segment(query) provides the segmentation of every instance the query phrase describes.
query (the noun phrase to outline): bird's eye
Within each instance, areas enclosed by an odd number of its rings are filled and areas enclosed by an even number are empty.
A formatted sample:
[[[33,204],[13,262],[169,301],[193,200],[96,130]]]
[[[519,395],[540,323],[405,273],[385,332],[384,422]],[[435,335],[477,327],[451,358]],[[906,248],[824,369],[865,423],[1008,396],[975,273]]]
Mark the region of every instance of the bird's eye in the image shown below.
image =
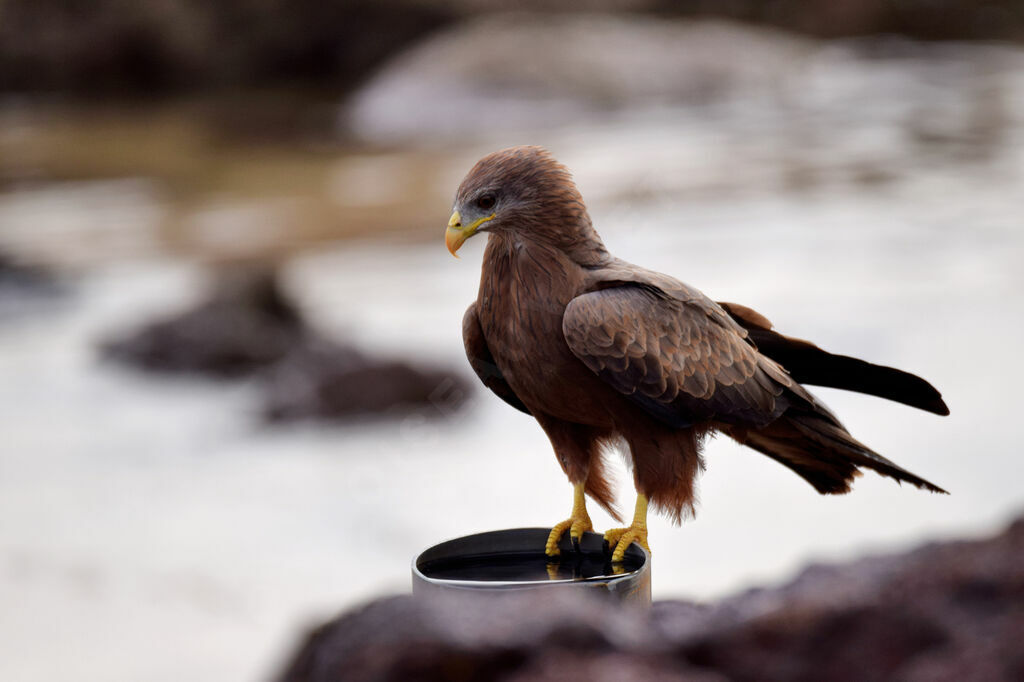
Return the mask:
[[[490,210],[496,205],[496,197],[492,194],[488,193],[480,196],[476,201],[477,207],[483,210]]]

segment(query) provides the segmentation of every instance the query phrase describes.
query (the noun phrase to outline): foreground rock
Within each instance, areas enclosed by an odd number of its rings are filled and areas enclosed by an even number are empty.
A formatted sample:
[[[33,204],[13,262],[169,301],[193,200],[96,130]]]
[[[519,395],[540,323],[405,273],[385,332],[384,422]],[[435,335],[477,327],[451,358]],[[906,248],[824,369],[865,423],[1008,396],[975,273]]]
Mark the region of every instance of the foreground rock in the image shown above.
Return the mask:
[[[992,539],[930,545],[902,555],[868,558],[844,565],[811,567],[785,588],[752,591],[708,606],[676,601],[656,603],[649,613],[624,610],[610,603],[576,599],[574,594],[546,593],[481,601],[480,597],[457,595],[443,599],[416,600],[407,596],[381,600],[332,621],[311,633],[278,679],[285,682],[416,680],[769,680],[1024,680],[1024,532],[1024,518]]]
[[[304,321],[298,308],[282,293],[273,270],[243,269],[226,272],[217,280],[211,297],[191,310],[153,322],[100,346],[106,358],[144,370],[169,374],[192,374],[224,378],[259,376],[264,394],[265,418],[275,421],[310,418],[336,419],[373,414],[387,415],[412,411],[429,416],[448,416],[460,410],[469,391],[467,383],[452,371],[421,367],[400,360],[372,358],[355,348],[326,339]]]

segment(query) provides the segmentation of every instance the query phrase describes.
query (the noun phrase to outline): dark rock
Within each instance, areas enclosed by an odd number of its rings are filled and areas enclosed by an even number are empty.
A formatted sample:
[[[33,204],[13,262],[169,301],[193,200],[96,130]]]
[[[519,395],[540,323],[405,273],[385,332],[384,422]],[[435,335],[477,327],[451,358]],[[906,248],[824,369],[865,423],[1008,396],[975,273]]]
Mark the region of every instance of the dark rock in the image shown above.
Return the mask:
[[[338,419],[357,416],[407,414],[413,410],[426,417],[451,416],[461,409],[470,390],[466,382],[456,373],[435,368],[422,368],[400,360],[371,358],[353,347],[324,338],[304,321],[298,308],[283,294],[272,269],[242,269],[227,271],[217,279],[213,296],[193,309],[146,325],[126,336],[100,345],[104,357],[141,369],[163,373],[190,373],[225,378],[259,375],[265,398],[264,416],[272,422],[308,418]]]
[[[339,91],[351,90],[387,58],[434,30],[472,16],[501,11],[526,9],[550,13],[565,12],[565,4],[554,0],[446,0],[434,3],[417,0],[332,0],[224,0],[217,2],[174,0],[123,2],[116,0],[0,0],[0,91],[72,92],[84,95],[138,93],[147,94],[289,84],[320,84]],[[1019,40],[1024,38],[1024,11],[1016,0],[845,0],[841,2],[733,0],[589,0],[573,4],[575,9],[728,19],[772,26],[819,37],[894,34],[929,40]]]
[[[39,266],[28,265],[20,262],[10,255],[0,252],[0,288],[51,288],[55,282],[53,276],[45,269]]]
[[[279,679],[283,682],[324,682],[328,680],[378,681],[489,680],[549,680],[582,679],[612,682],[651,680],[721,680],[720,676],[693,669],[672,659],[658,641],[645,642],[646,618],[644,612],[618,609],[609,602],[572,593],[536,593],[491,597],[461,594],[433,595],[419,599],[407,596],[379,600],[314,630]]]
[[[904,554],[868,558],[843,565],[810,567],[787,586],[769,590],[753,590],[711,605],[672,601],[655,603],[647,613],[569,593],[547,592],[489,598],[463,594],[381,599],[324,625],[308,636],[279,679],[283,682],[326,682],[336,680],[752,680],[1019,680],[1024,667],[1024,523],[1021,519],[996,538],[929,545]]]
[[[318,339],[312,339],[295,349],[268,374],[266,385],[268,396],[264,413],[268,420],[281,421],[310,418],[340,418],[416,410],[428,417],[452,416],[462,408],[470,390],[466,382],[453,372],[432,368],[419,368],[399,360],[370,360],[356,350]]]
[[[973,0],[843,0],[839,2],[817,2],[813,0],[787,0],[779,2],[766,2],[755,0],[733,0],[726,2],[711,0],[655,0],[650,9],[671,15],[695,16],[712,16],[752,23],[769,25],[817,37],[830,38],[872,35],[899,35],[925,40],[1019,40],[1024,37],[1024,10],[1016,0],[995,0],[988,2]]]
[[[37,310],[38,304],[53,302],[66,293],[65,287],[57,275],[42,266],[23,263],[10,255],[0,252],[0,320]]]
[[[296,309],[282,294],[272,270],[232,270],[217,279],[212,297],[192,310],[151,323],[121,338],[103,343],[101,350],[108,358],[147,370],[160,372],[208,374],[217,377],[237,377],[251,374],[281,360],[310,333]]]
[[[50,271],[42,266],[23,263],[14,257],[0,251],[0,292],[10,292],[15,291],[41,293],[54,293],[60,290],[57,277]]]
[[[98,92],[155,94],[171,91],[213,89],[226,86],[264,86],[282,82],[321,83],[344,89],[358,82],[370,69],[399,48],[452,18],[448,7],[410,0],[323,2],[315,0],[228,0],[212,3],[177,0],[122,2],[115,0],[1,0],[0,5],[0,91],[68,91],[91,95]]]

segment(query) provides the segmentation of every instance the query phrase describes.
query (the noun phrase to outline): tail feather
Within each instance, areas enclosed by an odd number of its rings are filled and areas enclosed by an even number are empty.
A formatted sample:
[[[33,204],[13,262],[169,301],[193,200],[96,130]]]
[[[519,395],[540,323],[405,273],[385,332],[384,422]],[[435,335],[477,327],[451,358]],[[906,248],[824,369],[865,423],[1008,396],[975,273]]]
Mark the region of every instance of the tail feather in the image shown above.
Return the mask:
[[[749,336],[760,352],[782,365],[798,383],[843,389],[881,397],[941,415],[948,415],[949,411],[940,394],[929,382],[915,375],[898,369],[874,364],[852,357],[830,353],[809,342],[785,336],[770,330],[750,330]]]
[[[862,444],[839,425],[819,415],[810,412],[785,415],[763,429],[739,432],[734,429],[726,432],[735,439],[785,465],[809,482],[815,489],[824,494],[840,494],[849,492],[851,483],[860,473],[860,467],[870,469],[882,475],[937,493],[948,493],[945,490],[901,467]]]
[[[748,337],[761,353],[782,365],[798,383],[843,389],[881,397],[941,415],[948,415],[949,411],[940,394],[929,382],[915,375],[893,368],[874,364],[848,356],[832,354],[807,341],[783,335],[773,330],[771,321],[752,309],[739,304],[722,302],[721,306],[748,332]]]

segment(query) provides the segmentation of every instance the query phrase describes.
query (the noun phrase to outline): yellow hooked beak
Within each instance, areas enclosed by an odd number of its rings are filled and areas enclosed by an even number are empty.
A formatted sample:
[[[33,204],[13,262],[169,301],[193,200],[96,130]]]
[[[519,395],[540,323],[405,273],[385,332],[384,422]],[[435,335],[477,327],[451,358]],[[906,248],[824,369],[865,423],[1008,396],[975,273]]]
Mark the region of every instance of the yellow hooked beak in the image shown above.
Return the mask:
[[[452,215],[448,223],[445,236],[445,242],[448,249],[452,255],[457,257],[456,253],[463,243],[477,232],[480,225],[495,218],[495,214],[491,214],[477,219],[468,225],[463,225],[459,211],[455,211]]]

